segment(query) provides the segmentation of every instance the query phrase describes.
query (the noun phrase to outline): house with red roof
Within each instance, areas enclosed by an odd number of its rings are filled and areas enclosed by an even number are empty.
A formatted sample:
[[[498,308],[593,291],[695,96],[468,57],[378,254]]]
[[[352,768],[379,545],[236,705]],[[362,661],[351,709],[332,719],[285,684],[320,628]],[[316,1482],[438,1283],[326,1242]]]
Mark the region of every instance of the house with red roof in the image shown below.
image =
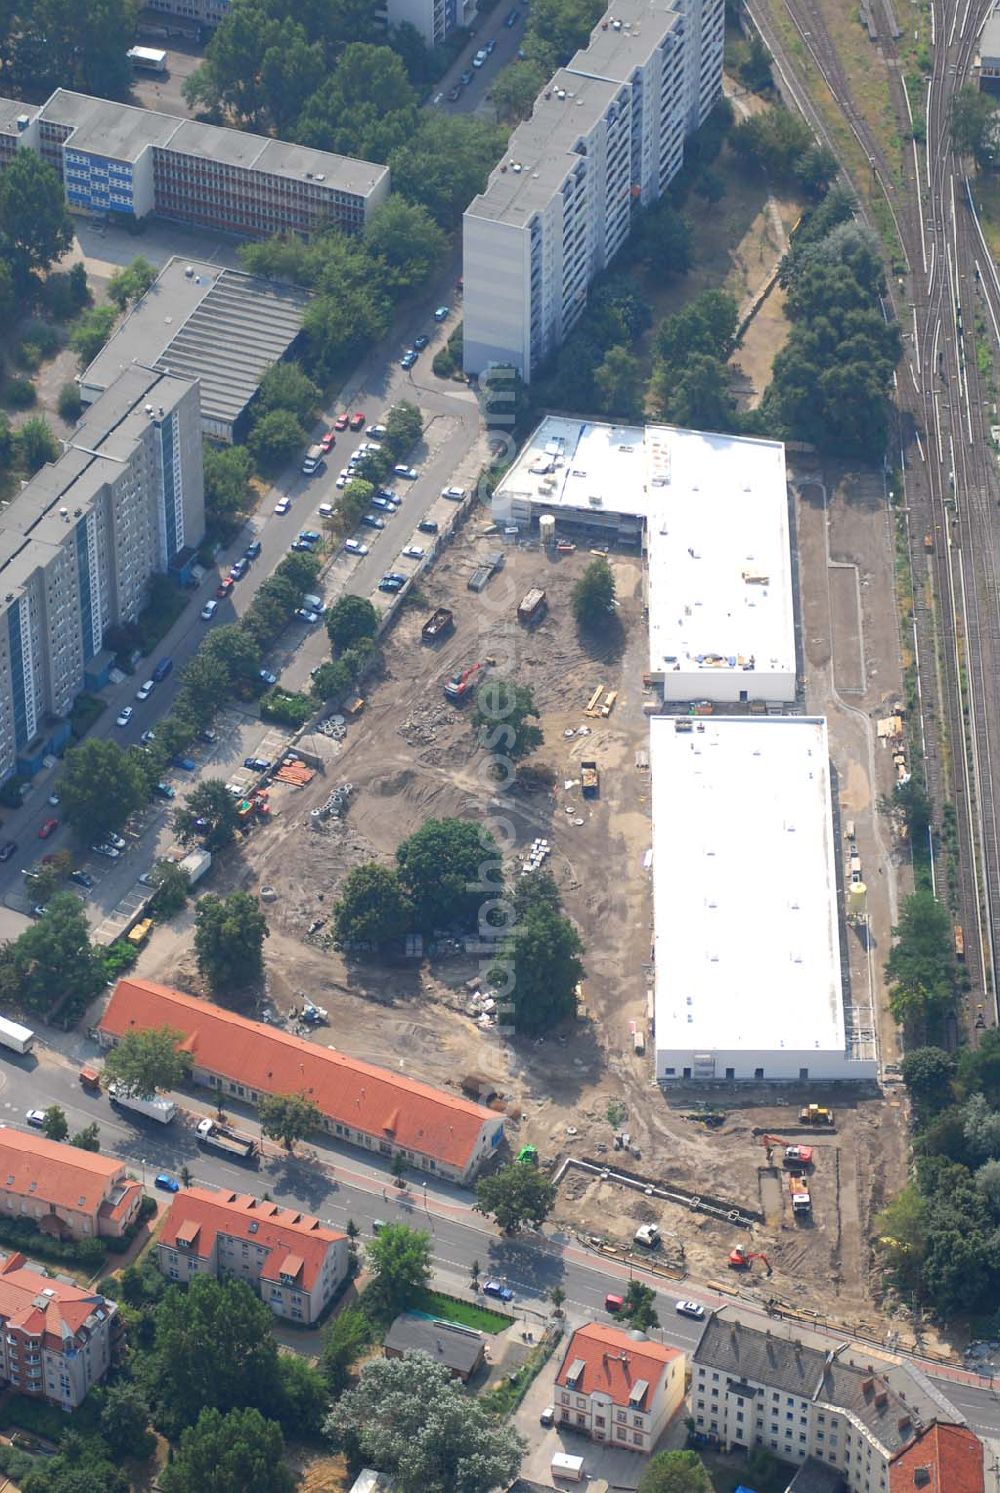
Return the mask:
[[[640,1334],[593,1321],[573,1333],[556,1378],[556,1425],[589,1435],[591,1440],[646,1454],[652,1452],[668,1423],[683,1403],[685,1383],[685,1355],[681,1350],[649,1340]]]
[[[984,1450],[983,1444],[968,1427],[954,1424],[934,1423],[893,1460],[890,1466],[889,1493],[985,1493]]]
[[[303,1324],[315,1322],[348,1273],[348,1236],[310,1216],[246,1194],[192,1187],[174,1196],[158,1241],[158,1265],[168,1280],[185,1283],[198,1273],[240,1278],[254,1289],[276,1315]]]
[[[121,1236],[138,1215],[143,1193],[139,1181],[127,1177],[125,1165],[116,1158],[104,1156],[49,1139],[35,1132],[29,1134],[0,1125],[0,1214],[30,1220],[44,1233],[61,1240]]]
[[[468,1184],[504,1139],[503,1116],[456,1093],[448,1092],[227,1011],[208,1002],[151,982],[123,979],[118,982],[98,1027],[98,1038],[105,1047],[113,1046],[126,1032],[168,1027],[180,1033],[180,1045],[191,1055],[193,1080],[231,1098],[255,1103],[261,1094],[303,1094],[318,1106],[328,1134],[386,1157],[401,1155],[412,1167]]]
[[[41,1398],[69,1412],[80,1405],[93,1384],[99,1383],[111,1365],[113,1345],[119,1333],[117,1305],[97,1292],[85,1290],[62,1278],[52,1278],[27,1267],[24,1255],[16,1253],[0,1260],[0,1382],[22,1394]]]

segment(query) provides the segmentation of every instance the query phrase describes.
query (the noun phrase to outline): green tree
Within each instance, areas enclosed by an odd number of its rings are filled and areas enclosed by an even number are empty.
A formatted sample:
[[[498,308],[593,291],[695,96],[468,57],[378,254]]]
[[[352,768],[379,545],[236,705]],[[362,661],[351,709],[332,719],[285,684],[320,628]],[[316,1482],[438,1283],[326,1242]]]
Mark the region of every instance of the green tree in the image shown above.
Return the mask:
[[[519,880],[513,901],[517,919],[510,936],[500,945],[501,957],[491,974],[498,991],[498,998],[512,1003],[515,1028],[520,1032],[533,1034],[547,1029],[576,1012],[576,988],[583,977],[582,944],[574,925],[564,916],[555,882],[547,872],[536,872]]]
[[[963,1131],[969,1155],[973,1161],[979,1162],[1000,1157],[1000,1111],[992,1110],[983,1095],[974,1095],[965,1102],[961,1112]]]
[[[69,1132],[69,1127],[65,1112],[58,1104],[52,1104],[46,1108],[41,1129],[44,1135],[50,1140],[59,1142],[65,1140]]]
[[[712,1480],[700,1457],[694,1451],[671,1451],[660,1453],[652,1457],[640,1475],[637,1493],[712,1493]]]
[[[185,906],[190,889],[190,880],[186,871],[177,863],[160,858],[154,864],[150,872],[154,891],[153,905],[158,915],[164,918],[172,917]]]
[[[363,515],[367,512],[376,489],[374,483],[357,477],[348,482],[341,495],[336,512],[337,518],[337,526],[340,532],[346,534],[354,531]]]
[[[431,1277],[432,1257],[430,1236],[427,1231],[413,1229],[404,1224],[386,1224],[367,1246],[368,1266],[372,1279],[365,1296],[366,1307],[385,1320],[389,1320],[415,1303],[428,1285]]]
[[[423,112],[408,139],[389,155],[389,162],[395,191],[410,201],[420,203],[428,209],[438,225],[448,231],[456,227],[466,206],[485,187],[487,177],[506,147],[506,131],[469,115],[450,115],[435,110]]]
[[[322,391],[306,374],[299,363],[292,361],[280,361],[269,368],[261,381],[258,398],[258,408],[265,413],[274,410],[284,410],[293,413],[302,425],[308,426],[315,418],[322,402]]]
[[[356,1307],[346,1307],[333,1318],[324,1331],[320,1362],[330,1393],[334,1399],[339,1398],[351,1381],[352,1366],[372,1340],[373,1330],[371,1321],[364,1311]]]
[[[345,284],[321,292],[310,304],[302,321],[307,360],[315,376],[323,382],[330,382],[387,333],[391,324],[392,302],[379,285],[372,283],[359,285]]]
[[[479,687],[470,725],[478,733],[480,744],[484,749],[517,761],[542,745],[543,736],[540,727],[531,723],[540,719],[531,688],[513,679],[490,675]]]
[[[732,354],[738,319],[738,308],[734,299],[723,291],[711,290],[702,293],[687,303],[681,311],[664,319],[657,330],[654,342],[655,352],[665,363],[681,366],[686,358],[694,353],[707,354],[724,361]]]
[[[990,94],[982,92],[973,85],[966,85],[953,93],[950,118],[951,143],[958,154],[973,156],[978,169],[996,169],[1000,152],[996,103]]]
[[[339,897],[334,907],[334,926],[337,938],[347,945],[364,944],[379,948],[399,943],[411,925],[411,912],[397,872],[374,861],[370,861],[352,869],[342,883]]]
[[[375,259],[382,284],[397,298],[425,283],[431,273],[441,263],[447,244],[446,236],[425,206],[408,202],[402,197],[394,193],[376,209],[367,222],[364,233],[366,247]]]
[[[53,262],[67,253],[73,243],[73,229],[66,208],[63,184],[58,172],[34,150],[18,150],[0,176],[0,244],[5,246],[15,274],[24,286],[28,274],[45,272]]]
[[[175,831],[184,845],[198,839],[209,851],[216,852],[233,841],[240,823],[235,799],[221,778],[207,778],[198,783],[189,794],[182,808],[175,812],[173,822]]]
[[[492,1216],[502,1232],[509,1235],[516,1233],[527,1223],[536,1228],[547,1218],[555,1202],[556,1190],[550,1179],[538,1167],[514,1161],[476,1183],[476,1211]]]
[[[991,1105],[1000,1107],[1000,1028],[990,1028],[980,1033],[977,1048],[966,1047],[959,1053],[958,1088],[963,1095],[968,1096],[977,1092],[983,1093]]]
[[[77,353],[80,367],[84,369],[90,364],[107,342],[117,319],[117,313],[113,305],[105,304],[91,308],[81,314],[69,337],[69,346]]]
[[[312,694],[315,700],[320,702],[329,701],[338,702],[352,686],[352,674],[341,659],[334,662],[326,662],[318,666],[312,678]]]
[[[60,417],[68,423],[74,424],[79,420],[83,406],[78,385],[74,382],[65,382],[60,389],[57,406]],[[0,315],[2,315],[2,292],[0,292]]]
[[[607,626],[609,617],[614,612],[615,596],[615,585],[610,567],[606,561],[598,558],[590,562],[579,581],[575,584],[571,597],[571,604],[577,625],[586,630],[595,631]]]
[[[502,892],[501,859],[493,835],[471,822],[452,818],[429,820],[414,834],[400,844],[396,854],[402,886],[412,905],[414,926],[427,932],[450,926],[475,927],[484,897],[496,897]]]
[[[689,219],[676,209],[667,198],[663,198],[644,213],[636,234],[636,253],[645,270],[657,276],[683,274],[690,270],[692,259],[692,228]]]
[[[17,1003],[31,1010],[49,1011],[68,998],[91,1000],[98,994],[104,983],[104,963],[100,955],[89,943],[89,925],[81,900],[68,892],[58,892],[50,900],[43,915],[3,950],[3,975],[6,987]]]
[[[230,677],[226,664],[209,648],[203,645],[192,656],[181,673],[182,687],[177,699],[176,708],[187,711],[198,727],[204,727],[213,720],[230,687]]]
[[[258,1117],[263,1133],[280,1142],[290,1153],[297,1142],[322,1126],[322,1116],[318,1106],[303,1093],[261,1095],[258,1104]]]
[[[422,415],[418,407],[407,401],[401,401],[390,408],[385,420],[386,432],[384,439],[384,445],[389,448],[397,459],[401,459],[409,454],[421,439],[423,431]]]
[[[727,365],[720,359],[708,354],[692,353],[680,371],[673,365],[657,363],[649,391],[662,418],[672,423],[689,428],[716,431],[732,430],[736,419],[736,402],[731,389],[731,376]]]
[[[154,1097],[158,1090],[173,1090],[187,1079],[191,1068],[191,1055],[180,1046],[183,1039],[182,1033],[165,1025],[161,1027],[126,1032],[106,1056],[103,1073],[106,1081],[115,1081],[126,1093],[145,1099]]]
[[[83,840],[98,839],[108,832],[120,830],[129,816],[146,801],[146,786],[139,767],[128,754],[110,740],[94,738],[70,749],[66,754],[60,785],[62,815]]]
[[[73,1135],[70,1142],[73,1146],[83,1150],[96,1153],[100,1151],[100,1130],[97,1122],[91,1122]]]
[[[600,401],[599,412],[609,418],[622,420],[640,418],[643,394],[643,382],[641,366],[637,357],[622,345],[609,348],[602,360],[594,370],[593,377]]]
[[[253,470],[252,459],[248,450],[242,446],[217,447],[205,440],[202,451],[205,495],[206,524],[222,539],[235,532],[238,523],[251,506],[252,497],[249,485]]]
[[[377,1359],[365,1366],[356,1387],[343,1394],[326,1422],[326,1432],[336,1443],[357,1445],[364,1459],[391,1475],[398,1493],[488,1493],[496,1487],[508,1487],[517,1475],[526,1443],[510,1425],[495,1419],[482,1401],[468,1395],[451,1377],[447,1367],[419,1353],[395,1360]]]
[[[285,464],[305,441],[305,432],[299,420],[290,410],[274,409],[263,414],[253,427],[248,442],[251,452],[260,466],[269,472],[273,472]]]
[[[203,641],[199,651],[209,658],[217,661],[225,670],[230,681],[253,681],[258,677],[261,664],[261,650],[256,642],[239,623],[215,628]]]
[[[491,89],[492,101],[501,120],[509,124],[516,124],[530,116],[535,102],[547,82],[547,74],[537,62],[525,60],[504,67],[494,81]]]
[[[953,1082],[957,1067],[954,1055],[934,1046],[912,1049],[903,1057],[901,1068],[903,1081],[908,1090],[920,1123],[924,1124],[951,1104],[954,1096]]]
[[[196,1422],[203,1409],[215,1408],[224,1414],[235,1408],[270,1406],[278,1392],[277,1345],[271,1330],[273,1319],[269,1309],[244,1282],[233,1279],[219,1281],[201,1274],[193,1276],[186,1288],[170,1287],[157,1306],[154,1321],[154,1343],[144,1368],[144,1377],[154,1398],[158,1423],[173,1436]]]
[[[632,1328],[645,1332],[660,1325],[658,1315],[655,1309],[655,1293],[648,1285],[636,1279],[630,1279],[624,1299],[623,1316]]]
[[[59,444],[47,421],[42,416],[34,416],[27,420],[17,429],[14,438],[18,459],[29,475],[33,475],[45,465],[56,460],[60,451]]]
[[[256,896],[243,892],[234,892],[224,899],[208,893],[198,900],[195,917],[195,950],[199,970],[215,993],[247,993],[247,988],[258,984],[263,974],[263,942],[269,932]]]
[[[140,255],[133,259],[129,265],[121,268],[112,274],[107,286],[109,298],[113,301],[120,311],[124,311],[128,305],[140,299],[154,282],[157,276],[157,270],[146,258]]]
[[[249,1489],[262,1493],[292,1493],[297,1481],[284,1457],[284,1443],[280,1426],[264,1418],[258,1409],[233,1408],[224,1416],[216,1407],[201,1410],[197,1423],[182,1432],[178,1449],[173,1459],[159,1475],[163,1493],[245,1493]]]
[[[119,1460],[129,1456],[144,1461],[151,1456],[156,1444],[155,1438],[148,1429],[150,1416],[148,1403],[137,1386],[126,1382],[111,1384],[103,1393],[99,1423],[101,1435],[115,1458]]]
[[[410,84],[403,62],[391,47],[354,42],[346,47],[332,71],[308,102],[299,121],[298,136],[305,144],[365,159],[382,161],[409,137],[419,120],[417,96]]]
[[[338,649],[346,649],[362,638],[374,637],[377,630],[379,619],[376,608],[365,598],[345,593],[332,605],[327,615],[327,631],[332,642]]]
[[[956,979],[952,942],[951,920],[947,910],[930,892],[918,891],[904,899],[898,926],[893,930],[895,941],[886,964],[890,1010],[896,1022],[922,1025],[930,1018],[939,1017],[955,995]]]
[[[278,1363],[279,1385],[277,1397],[271,1409],[272,1416],[278,1420],[287,1436],[298,1438],[315,1437],[321,1431],[323,1420],[330,1404],[330,1396],[322,1372],[310,1362],[294,1353],[279,1355]]]

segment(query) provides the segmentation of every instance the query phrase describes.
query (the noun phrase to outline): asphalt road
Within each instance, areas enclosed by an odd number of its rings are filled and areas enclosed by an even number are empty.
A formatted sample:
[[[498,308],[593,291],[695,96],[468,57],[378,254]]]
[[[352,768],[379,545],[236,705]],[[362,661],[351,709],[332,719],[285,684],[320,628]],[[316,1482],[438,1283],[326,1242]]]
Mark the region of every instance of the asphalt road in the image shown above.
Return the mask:
[[[474,113],[481,110],[493,116],[488,106],[490,90],[500,70],[515,60],[522,41],[528,12],[523,2],[514,8],[508,0],[498,0],[494,10],[473,28],[472,40],[438,85],[431,99],[432,105],[450,113]],[[480,68],[473,67],[473,57],[491,40],[495,40],[495,49]],[[517,9],[519,18],[515,26],[505,26],[506,18],[513,8]],[[471,81],[465,86],[460,81],[463,74],[471,74]],[[447,96],[457,87],[460,91],[456,100]]]

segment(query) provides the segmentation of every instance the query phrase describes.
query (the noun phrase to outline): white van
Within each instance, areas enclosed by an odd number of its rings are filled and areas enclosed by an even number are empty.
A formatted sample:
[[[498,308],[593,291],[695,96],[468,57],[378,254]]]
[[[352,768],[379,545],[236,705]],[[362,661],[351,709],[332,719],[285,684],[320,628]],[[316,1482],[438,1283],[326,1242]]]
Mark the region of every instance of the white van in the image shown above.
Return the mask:
[[[308,449],[302,464],[301,470],[304,475],[312,475],[319,471],[324,464],[324,452],[321,445],[315,444]]]
[[[558,1452],[551,1457],[550,1472],[553,1477],[566,1481],[580,1483],[584,1478],[584,1460],[582,1456],[574,1455]]]
[[[318,508],[318,516],[322,519],[328,519],[332,517],[334,512],[334,506],[330,503],[321,503]]]

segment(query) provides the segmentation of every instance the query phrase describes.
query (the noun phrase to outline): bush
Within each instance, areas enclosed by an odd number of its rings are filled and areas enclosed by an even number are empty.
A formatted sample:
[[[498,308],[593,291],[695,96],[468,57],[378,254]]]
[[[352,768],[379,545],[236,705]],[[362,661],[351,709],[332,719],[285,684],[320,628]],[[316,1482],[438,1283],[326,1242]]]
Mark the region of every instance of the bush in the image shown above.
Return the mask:
[[[14,375],[8,379],[4,389],[4,402],[12,409],[25,409],[34,405],[37,398],[37,392],[31,380],[20,375]]]
[[[139,951],[136,945],[125,939],[116,939],[107,949],[105,955],[105,963],[108,982],[112,983],[121,975],[133,968],[139,958]]]
[[[105,1242],[92,1238],[76,1241],[61,1242],[41,1233],[29,1221],[13,1218],[0,1218],[0,1244],[16,1250],[22,1250],[30,1256],[50,1261],[75,1264],[94,1270],[105,1261]]]
[[[26,340],[17,347],[15,354],[15,361],[19,367],[30,372],[36,371],[42,362],[42,351],[36,343]]]
[[[266,692],[260,699],[261,718],[296,728],[306,723],[314,708],[312,697],[308,694],[287,692],[277,687]]]
[[[117,316],[116,308],[112,305],[96,306],[81,314],[70,336],[70,346],[78,355],[81,367],[85,368],[97,355],[109,338]]]
[[[58,414],[69,423],[76,423],[81,415],[83,406],[82,400],[78,386],[73,381],[62,384],[58,398]]]
[[[71,730],[75,739],[79,740],[83,738],[107,707],[106,702],[99,698],[84,692],[77,696],[73,704],[70,714]]]

